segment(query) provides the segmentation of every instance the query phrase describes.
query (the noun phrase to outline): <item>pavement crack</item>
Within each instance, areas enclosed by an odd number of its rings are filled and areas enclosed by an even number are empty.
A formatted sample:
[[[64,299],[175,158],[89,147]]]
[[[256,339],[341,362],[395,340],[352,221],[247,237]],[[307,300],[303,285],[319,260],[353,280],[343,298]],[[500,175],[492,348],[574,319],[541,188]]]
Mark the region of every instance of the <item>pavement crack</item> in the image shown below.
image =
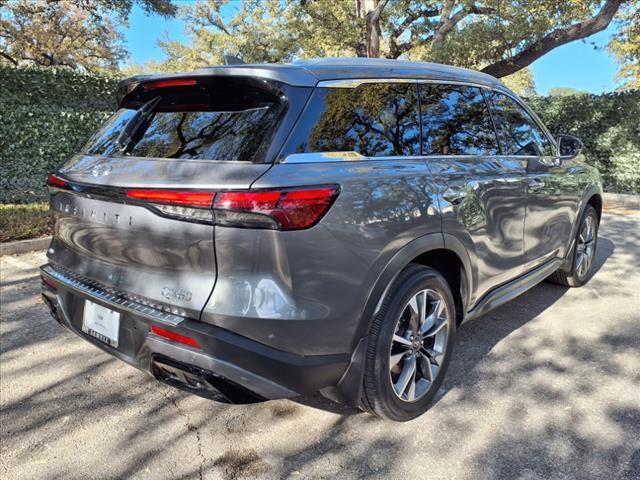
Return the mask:
[[[162,393],[176,409],[180,415],[185,419],[187,430],[195,433],[197,445],[197,454],[200,458],[200,463],[198,469],[199,479],[204,480],[204,468],[207,460],[203,453],[201,437],[199,427],[193,424],[189,414],[179,406],[173,395],[169,395],[165,392]]]

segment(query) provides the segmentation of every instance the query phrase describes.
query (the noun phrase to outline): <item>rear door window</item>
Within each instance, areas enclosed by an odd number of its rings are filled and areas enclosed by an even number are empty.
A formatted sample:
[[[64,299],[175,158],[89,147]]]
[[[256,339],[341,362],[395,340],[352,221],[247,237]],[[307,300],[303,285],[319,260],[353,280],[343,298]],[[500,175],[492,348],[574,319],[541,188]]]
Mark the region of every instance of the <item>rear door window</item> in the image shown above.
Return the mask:
[[[504,153],[508,155],[519,156],[553,156],[553,146],[546,135],[527,111],[514,100],[507,95],[497,92],[488,92],[487,95],[492,107],[493,116],[495,120]]]
[[[423,134],[423,155],[499,155],[499,149],[496,135],[486,103],[480,89],[476,87],[439,84],[420,84],[421,113]]]
[[[136,108],[123,108],[116,112],[85,145],[83,153],[94,155],[123,155],[143,157],[237,161],[260,161],[284,113],[284,102],[277,96],[248,85],[239,85],[232,82],[210,80],[207,84],[196,87],[177,87],[152,93],[162,98],[149,119],[143,133],[123,152],[117,141],[123,129],[136,113]]]
[[[413,83],[366,83],[354,88],[316,88],[303,115],[288,143],[286,153],[323,152],[341,152],[354,151],[369,157],[420,155],[420,137],[417,86]]]

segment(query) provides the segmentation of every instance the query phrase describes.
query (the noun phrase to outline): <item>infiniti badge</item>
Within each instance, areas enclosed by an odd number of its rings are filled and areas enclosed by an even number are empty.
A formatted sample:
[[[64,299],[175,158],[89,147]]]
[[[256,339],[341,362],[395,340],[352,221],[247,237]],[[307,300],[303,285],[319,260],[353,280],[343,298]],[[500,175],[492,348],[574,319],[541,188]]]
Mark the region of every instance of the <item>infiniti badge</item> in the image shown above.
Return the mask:
[[[91,171],[91,175],[95,177],[104,176],[108,175],[111,172],[112,168],[110,165],[100,165],[93,167]]]

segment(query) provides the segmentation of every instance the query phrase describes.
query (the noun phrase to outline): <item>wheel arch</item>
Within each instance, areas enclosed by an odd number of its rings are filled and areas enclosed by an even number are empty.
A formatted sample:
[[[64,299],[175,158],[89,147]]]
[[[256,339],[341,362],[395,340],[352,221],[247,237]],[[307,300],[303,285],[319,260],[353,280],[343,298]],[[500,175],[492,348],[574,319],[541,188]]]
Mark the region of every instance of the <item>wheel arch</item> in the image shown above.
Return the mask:
[[[364,358],[367,346],[367,335],[374,318],[388,289],[400,273],[411,263],[418,263],[438,270],[450,283],[458,284],[457,292],[452,288],[456,302],[460,304],[462,312],[457,317],[458,323],[462,321],[467,308],[473,283],[470,257],[462,243],[453,237],[437,233],[432,233],[415,239],[400,249],[386,265],[371,290],[360,320],[351,361],[338,385],[321,390],[322,396],[339,401],[351,406],[357,406],[361,396],[363,375]]]
[[[602,195],[600,193],[596,193],[590,192],[591,193],[587,200],[585,205],[591,205],[596,211],[598,218],[598,223],[600,223],[602,215],[603,203]]]
[[[583,213],[587,206],[592,206],[596,211],[598,219],[598,224],[600,223],[602,214],[603,204],[603,199],[602,190],[597,185],[593,185],[585,191],[580,201],[575,220],[571,230],[571,235],[568,241],[568,245],[566,249],[565,262],[564,266],[562,268],[565,272],[570,270],[573,264],[573,250],[578,229]]]
[[[446,278],[456,298],[456,305],[458,312],[458,322],[462,321],[469,306],[470,299],[474,286],[474,280],[471,257],[462,243],[450,234],[433,233],[418,238],[410,242],[399,250],[387,264],[378,278],[365,305],[361,319],[358,339],[367,334],[373,318],[378,310],[389,287],[401,272],[411,263],[416,263],[434,268]]]

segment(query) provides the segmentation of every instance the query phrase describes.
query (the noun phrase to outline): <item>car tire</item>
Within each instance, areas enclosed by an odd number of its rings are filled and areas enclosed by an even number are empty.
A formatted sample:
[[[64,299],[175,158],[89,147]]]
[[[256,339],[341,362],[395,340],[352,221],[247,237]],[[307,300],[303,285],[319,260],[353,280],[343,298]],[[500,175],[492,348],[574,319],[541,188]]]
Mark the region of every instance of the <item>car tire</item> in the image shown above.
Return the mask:
[[[456,327],[456,315],[453,295],[445,278],[434,269],[411,263],[397,278],[389,289],[373,321],[369,334],[367,351],[364,368],[364,381],[361,405],[367,411],[383,418],[396,421],[408,421],[424,413],[439,389],[448,366]]]
[[[567,287],[579,287],[588,282],[595,272],[595,259],[598,236],[598,229],[599,225],[597,212],[591,205],[587,205],[582,214],[571,254],[571,268],[567,271],[561,268],[555,272],[548,278],[550,282]]]

